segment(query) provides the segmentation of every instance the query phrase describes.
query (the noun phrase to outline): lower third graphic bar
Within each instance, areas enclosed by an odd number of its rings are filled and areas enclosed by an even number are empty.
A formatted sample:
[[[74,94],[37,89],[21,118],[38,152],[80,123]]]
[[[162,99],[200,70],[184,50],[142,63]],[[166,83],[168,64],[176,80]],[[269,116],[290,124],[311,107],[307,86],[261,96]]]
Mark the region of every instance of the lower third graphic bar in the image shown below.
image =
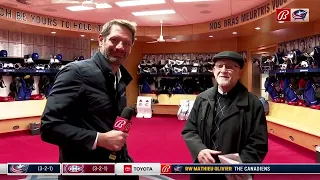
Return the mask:
[[[233,164],[228,165],[224,164],[204,165],[198,165],[192,164],[188,165],[184,164],[172,164],[171,166],[172,173],[177,174],[320,174],[320,164],[239,164],[235,165]]]
[[[61,173],[61,164],[59,163],[16,163],[11,163],[7,164],[7,175],[60,175]]]

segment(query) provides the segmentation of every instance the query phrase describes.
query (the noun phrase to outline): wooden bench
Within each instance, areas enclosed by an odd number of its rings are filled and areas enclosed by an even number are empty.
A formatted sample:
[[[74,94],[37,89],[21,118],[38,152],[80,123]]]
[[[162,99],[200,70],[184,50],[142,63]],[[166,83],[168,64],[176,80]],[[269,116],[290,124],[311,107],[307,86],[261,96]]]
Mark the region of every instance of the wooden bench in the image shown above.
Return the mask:
[[[35,122],[39,123],[40,122],[40,118],[43,112],[46,102],[46,100],[30,100],[26,101],[3,102],[0,103],[0,133],[6,133],[10,132],[28,130],[29,128],[29,124]]]
[[[268,129],[269,133],[292,142],[293,143],[297,144],[313,151],[315,151],[315,146],[320,144],[320,110],[314,110],[306,107],[292,106],[286,104],[276,103],[269,102],[270,107],[268,117],[267,115]]]
[[[187,100],[195,100],[196,96],[197,95],[185,94],[174,94],[170,96],[167,94],[162,94],[158,95],[158,97],[154,94],[143,94],[140,96],[148,96],[153,98],[151,99],[158,99],[159,103],[155,104],[152,105],[152,108],[153,114],[170,115],[177,115],[178,109],[179,111],[180,100],[184,99]]]
[[[4,102],[0,103],[0,133],[6,133],[10,132],[28,130],[29,128],[29,124],[35,122],[40,123],[40,118],[43,112],[46,102],[46,100],[27,100],[29,101],[24,101]],[[159,104],[152,104],[153,114],[170,115],[176,115],[178,111],[181,98],[182,99],[195,100],[196,95],[173,95],[170,97],[166,94],[162,94],[158,96]],[[152,98],[156,98],[156,94],[144,94],[144,96],[152,96]]]

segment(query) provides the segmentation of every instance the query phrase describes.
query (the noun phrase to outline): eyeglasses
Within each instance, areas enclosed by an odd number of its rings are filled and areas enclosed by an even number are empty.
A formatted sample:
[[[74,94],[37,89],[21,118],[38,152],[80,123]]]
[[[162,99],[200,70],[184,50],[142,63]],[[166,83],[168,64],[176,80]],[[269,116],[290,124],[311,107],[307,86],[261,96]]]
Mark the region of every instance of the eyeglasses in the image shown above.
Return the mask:
[[[227,71],[232,71],[237,68],[241,68],[239,66],[231,64],[215,64],[215,68],[220,69],[222,69],[224,66]]]

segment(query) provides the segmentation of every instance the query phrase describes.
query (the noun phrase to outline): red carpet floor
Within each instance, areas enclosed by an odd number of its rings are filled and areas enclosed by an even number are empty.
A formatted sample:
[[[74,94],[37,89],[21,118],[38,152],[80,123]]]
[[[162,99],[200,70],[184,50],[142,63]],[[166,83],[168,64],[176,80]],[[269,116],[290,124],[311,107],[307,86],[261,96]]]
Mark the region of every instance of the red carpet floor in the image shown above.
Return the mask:
[[[185,122],[183,121],[179,121],[174,117],[155,117],[151,119],[133,119],[133,124],[128,139],[128,144],[129,152],[136,162],[185,163],[191,163],[191,157],[188,151],[180,133]],[[16,134],[0,135],[0,163],[17,162],[57,162],[58,158],[58,149],[56,146],[42,142],[39,136],[32,136],[25,133],[18,133]],[[271,136],[269,138],[269,151],[264,163],[315,163],[315,153],[304,149],[293,144],[275,137]],[[272,179],[291,180],[304,179],[311,180],[320,179],[319,175],[263,175],[257,175],[254,180],[267,180]],[[175,179],[186,179],[188,176],[180,175],[178,176],[169,176]]]

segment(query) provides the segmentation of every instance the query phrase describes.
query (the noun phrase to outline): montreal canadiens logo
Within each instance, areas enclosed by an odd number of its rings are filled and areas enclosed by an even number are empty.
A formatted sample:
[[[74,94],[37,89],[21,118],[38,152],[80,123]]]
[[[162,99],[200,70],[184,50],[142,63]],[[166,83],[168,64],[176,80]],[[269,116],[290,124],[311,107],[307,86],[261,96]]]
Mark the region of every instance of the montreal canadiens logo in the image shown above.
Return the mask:
[[[83,166],[75,165],[65,165],[64,168],[64,172],[67,173],[82,173],[84,172],[84,168]]]
[[[126,120],[119,120],[115,123],[114,127],[117,128],[122,128],[125,124],[126,126]]]

